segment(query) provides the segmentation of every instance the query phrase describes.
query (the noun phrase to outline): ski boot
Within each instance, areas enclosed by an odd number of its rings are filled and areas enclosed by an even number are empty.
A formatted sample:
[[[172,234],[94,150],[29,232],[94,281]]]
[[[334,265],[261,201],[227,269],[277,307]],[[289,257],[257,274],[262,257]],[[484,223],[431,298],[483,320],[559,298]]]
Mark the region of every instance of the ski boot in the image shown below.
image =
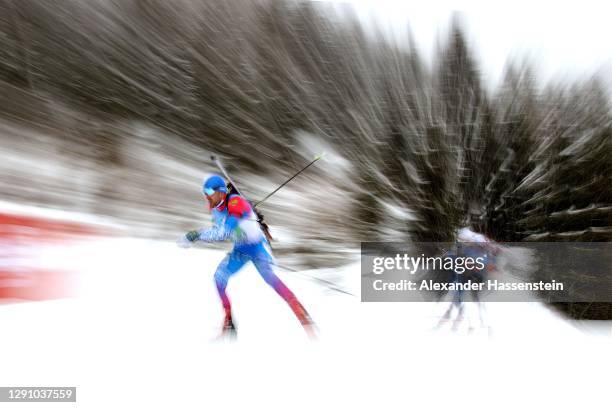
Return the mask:
[[[228,339],[235,339],[237,336],[236,328],[233,322],[232,316],[230,311],[226,311],[224,320],[219,339],[227,338]]]

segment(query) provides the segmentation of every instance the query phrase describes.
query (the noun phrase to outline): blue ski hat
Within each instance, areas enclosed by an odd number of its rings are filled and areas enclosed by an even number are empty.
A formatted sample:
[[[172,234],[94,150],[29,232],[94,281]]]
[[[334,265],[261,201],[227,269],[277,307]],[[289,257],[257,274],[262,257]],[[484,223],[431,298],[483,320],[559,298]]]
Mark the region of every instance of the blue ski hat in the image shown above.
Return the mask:
[[[221,176],[217,175],[212,175],[206,179],[203,185],[203,193],[207,195],[211,195],[216,191],[227,193],[227,189],[225,181]]]

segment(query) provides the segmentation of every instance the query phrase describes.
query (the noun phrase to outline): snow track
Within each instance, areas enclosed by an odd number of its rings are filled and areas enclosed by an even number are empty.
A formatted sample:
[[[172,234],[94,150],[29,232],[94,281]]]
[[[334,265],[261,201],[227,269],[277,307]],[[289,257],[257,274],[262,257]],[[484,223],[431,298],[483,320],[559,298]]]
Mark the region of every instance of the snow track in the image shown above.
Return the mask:
[[[239,335],[237,342],[214,342],[223,316],[211,276],[225,251],[202,249],[181,250],[172,243],[122,238],[99,238],[71,247],[65,261],[68,268],[80,271],[79,298],[5,305],[0,307],[0,385],[78,386],[77,407],[112,407],[317,406],[445,406],[514,406],[527,396],[534,403],[550,406],[577,406],[587,398],[605,407],[612,343],[610,326],[602,326],[595,335],[572,325],[544,307],[536,303],[486,304],[493,333],[481,329],[469,334],[463,329],[453,332],[448,327],[432,330],[446,305],[425,303],[359,303],[359,298],[326,290],[313,280],[279,270],[279,275],[310,311],[320,330],[320,341],[310,342],[284,302],[268,287],[251,265],[232,278],[227,290],[234,304]],[[345,269],[346,287],[359,294],[359,265],[353,265]]]

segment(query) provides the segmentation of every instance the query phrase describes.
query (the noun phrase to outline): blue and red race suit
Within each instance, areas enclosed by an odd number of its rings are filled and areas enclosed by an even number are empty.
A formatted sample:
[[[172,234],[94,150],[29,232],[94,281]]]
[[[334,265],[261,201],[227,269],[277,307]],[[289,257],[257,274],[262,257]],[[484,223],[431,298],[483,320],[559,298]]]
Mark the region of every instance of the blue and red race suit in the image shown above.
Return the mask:
[[[216,207],[211,209],[213,220],[213,227],[199,231],[199,240],[207,242],[214,242],[232,240],[235,246],[219,265],[214,275],[215,283],[225,311],[229,314],[231,309],[230,301],[226,293],[226,289],[229,278],[237,272],[247,263],[252,261],[262,278],[287,302],[302,324],[310,323],[308,315],[289,288],[280,280],[274,272],[272,266],[274,262],[267,240],[259,224],[258,219],[249,202],[239,195],[231,195]]]

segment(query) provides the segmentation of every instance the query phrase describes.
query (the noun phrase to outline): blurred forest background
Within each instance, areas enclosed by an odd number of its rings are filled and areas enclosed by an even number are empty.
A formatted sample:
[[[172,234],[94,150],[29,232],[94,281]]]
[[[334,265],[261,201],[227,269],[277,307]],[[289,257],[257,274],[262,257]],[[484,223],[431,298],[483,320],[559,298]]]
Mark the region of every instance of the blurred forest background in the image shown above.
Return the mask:
[[[209,159],[211,151],[221,156],[234,179],[249,198],[257,201],[323,150],[328,158],[274,196],[262,208],[278,240],[276,252],[297,264],[321,267],[340,266],[362,241],[453,241],[455,229],[470,223],[497,241],[609,241],[612,237],[612,124],[609,98],[597,78],[541,86],[529,65],[509,62],[502,85],[492,90],[485,87],[460,22],[455,20],[431,67],[425,63],[410,38],[396,42],[376,32],[367,32],[348,6],[341,10],[323,2],[188,0],[56,1],[0,0],[0,184],[2,200],[100,215],[128,226],[131,235],[170,240],[187,230],[205,224],[207,215],[200,185],[206,174],[215,170]],[[570,314],[584,316],[585,310],[578,305],[569,305]]]

